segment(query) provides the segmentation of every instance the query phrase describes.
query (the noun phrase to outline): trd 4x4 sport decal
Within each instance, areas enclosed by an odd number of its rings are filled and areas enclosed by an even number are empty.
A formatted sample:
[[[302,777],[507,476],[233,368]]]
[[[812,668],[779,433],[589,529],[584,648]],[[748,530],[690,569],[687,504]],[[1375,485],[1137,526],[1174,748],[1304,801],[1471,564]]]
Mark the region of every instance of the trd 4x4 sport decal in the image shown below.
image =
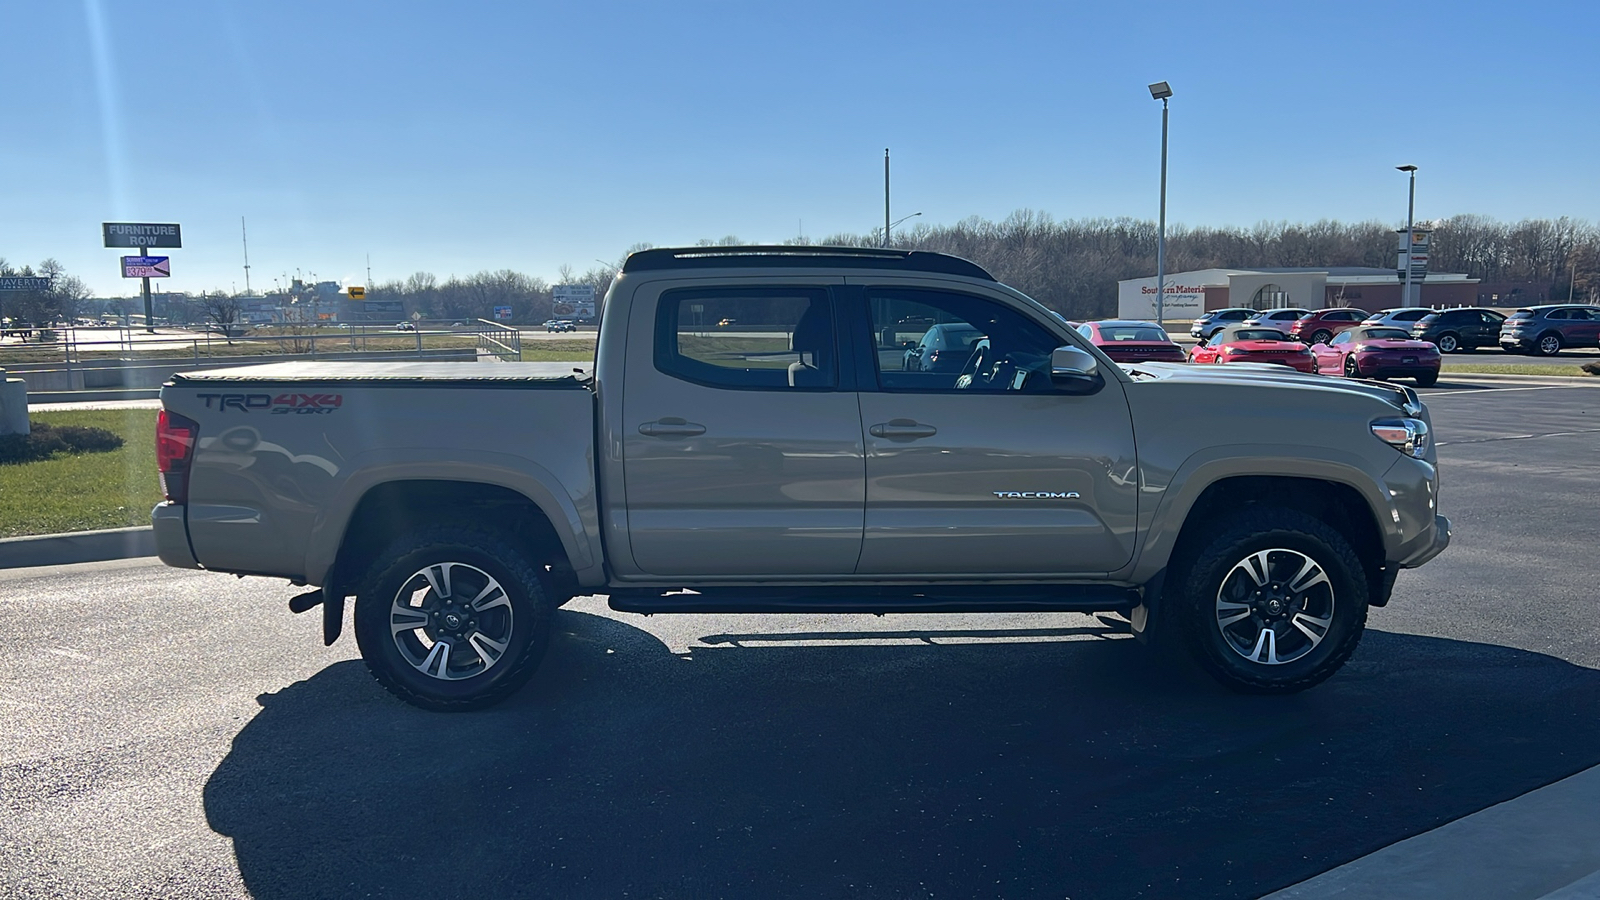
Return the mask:
[[[195,395],[204,401],[208,409],[214,408],[221,411],[236,410],[242,412],[267,412],[274,415],[321,415],[330,414],[342,406],[342,394],[327,394],[285,393],[276,395],[264,393],[203,393]]]

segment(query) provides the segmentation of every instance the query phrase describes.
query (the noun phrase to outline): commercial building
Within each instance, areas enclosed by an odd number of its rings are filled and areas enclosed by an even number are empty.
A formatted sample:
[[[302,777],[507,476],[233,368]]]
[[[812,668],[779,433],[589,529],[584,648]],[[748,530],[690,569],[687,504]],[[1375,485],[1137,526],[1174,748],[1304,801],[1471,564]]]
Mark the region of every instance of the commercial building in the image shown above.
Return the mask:
[[[1292,307],[1309,308],[1351,307],[1374,311],[1401,306],[1403,286],[1395,270],[1375,267],[1330,267],[1322,268],[1217,268],[1167,274],[1163,317],[1169,321],[1190,321],[1206,311],[1234,307],[1265,309]],[[1478,303],[1477,279],[1461,274],[1429,272],[1420,285],[1421,305],[1431,307],[1467,306]],[[1149,277],[1119,281],[1118,317],[1128,319],[1155,319],[1156,277]]]

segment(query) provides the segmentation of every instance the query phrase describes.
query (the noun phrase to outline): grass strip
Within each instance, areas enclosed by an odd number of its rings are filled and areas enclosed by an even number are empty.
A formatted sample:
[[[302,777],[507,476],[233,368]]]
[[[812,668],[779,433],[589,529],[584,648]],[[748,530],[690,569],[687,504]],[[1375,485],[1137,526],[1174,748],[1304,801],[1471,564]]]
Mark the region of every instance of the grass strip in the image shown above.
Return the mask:
[[[29,418],[55,426],[77,425],[104,428],[124,438],[124,446],[114,451],[82,454],[59,454],[46,460],[0,466],[0,537],[58,533],[149,524],[150,509],[161,500],[153,445],[157,410],[147,409],[34,411]]]
[[[1442,371],[1446,373],[1473,374],[1493,374],[1539,376],[1583,376],[1587,374],[1577,365],[1550,365],[1507,363],[1461,363],[1443,362]]]

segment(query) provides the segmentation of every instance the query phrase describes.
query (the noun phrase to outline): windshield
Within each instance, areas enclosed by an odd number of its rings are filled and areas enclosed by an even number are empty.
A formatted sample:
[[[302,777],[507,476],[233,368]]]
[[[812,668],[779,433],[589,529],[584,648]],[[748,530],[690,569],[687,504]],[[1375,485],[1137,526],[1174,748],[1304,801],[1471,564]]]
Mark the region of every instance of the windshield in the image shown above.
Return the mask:
[[[1165,342],[1169,340],[1165,332],[1155,327],[1149,326],[1112,326],[1100,325],[1099,330],[1101,340],[1115,342],[1129,341],[1144,342]]]
[[[1240,329],[1228,336],[1228,340],[1233,341],[1288,341],[1288,336],[1279,331],[1271,329]]]

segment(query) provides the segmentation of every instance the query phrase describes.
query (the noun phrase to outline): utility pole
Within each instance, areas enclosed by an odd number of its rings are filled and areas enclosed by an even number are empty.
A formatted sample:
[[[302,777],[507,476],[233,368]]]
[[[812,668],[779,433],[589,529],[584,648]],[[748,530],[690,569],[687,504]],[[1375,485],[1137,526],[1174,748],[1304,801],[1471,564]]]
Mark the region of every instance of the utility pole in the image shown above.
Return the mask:
[[[370,288],[372,284],[371,276],[370,253],[366,253],[366,286]]]
[[[882,245],[886,249],[889,245],[890,227],[890,150],[886,147],[884,157],[884,189],[885,211],[885,224]]]
[[[244,262],[243,266],[246,283],[246,292],[247,297],[251,293],[250,278],[250,265],[248,259],[248,244],[245,217],[241,216],[241,232],[243,244]]]

